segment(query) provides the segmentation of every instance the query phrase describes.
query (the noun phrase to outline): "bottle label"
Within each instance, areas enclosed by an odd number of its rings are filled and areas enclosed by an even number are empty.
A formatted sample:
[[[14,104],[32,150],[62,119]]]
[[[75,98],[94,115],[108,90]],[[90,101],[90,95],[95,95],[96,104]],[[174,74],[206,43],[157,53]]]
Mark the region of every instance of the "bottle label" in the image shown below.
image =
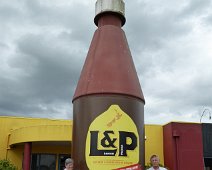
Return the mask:
[[[139,160],[139,136],[137,128],[134,122],[128,115],[128,114],[121,110],[121,108],[117,105],[111,105],[108,110],[104,112],[97,117],[95,119],[90,125],[87,135],[86,142],[86,147],[85,156],[87,165],[90,170],[109,170],[116,169],[133,165],[138,164]]]

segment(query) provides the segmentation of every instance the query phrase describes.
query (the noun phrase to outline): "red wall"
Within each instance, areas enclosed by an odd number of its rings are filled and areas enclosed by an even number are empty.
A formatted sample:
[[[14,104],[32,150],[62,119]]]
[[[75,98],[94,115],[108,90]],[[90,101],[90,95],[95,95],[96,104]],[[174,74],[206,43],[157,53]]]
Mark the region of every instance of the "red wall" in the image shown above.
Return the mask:
[[[164,143],[164,162],[167,167],[171,170],[202,170],[204,169],[203,156],[203,150],[202,133],[201,124],[189,123],[173,123],[173,122],[168,124],[163,127]]]

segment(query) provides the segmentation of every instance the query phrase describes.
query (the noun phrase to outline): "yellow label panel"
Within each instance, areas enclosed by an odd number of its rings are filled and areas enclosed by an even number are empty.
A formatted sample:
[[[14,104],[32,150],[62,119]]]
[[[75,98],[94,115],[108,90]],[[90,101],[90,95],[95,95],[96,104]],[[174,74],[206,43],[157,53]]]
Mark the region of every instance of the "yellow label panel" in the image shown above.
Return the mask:
[[[121,110],[121,108],[117,105],[111,105],[108,110],[101,114],[91,123],[87,134],[86,143],[86,147],[85,156],[87,165],[90,170],[110,170],[128,166],[136,164],[139,162],[139,137],[136,125],[133,121],[128,115],[128,114]]]

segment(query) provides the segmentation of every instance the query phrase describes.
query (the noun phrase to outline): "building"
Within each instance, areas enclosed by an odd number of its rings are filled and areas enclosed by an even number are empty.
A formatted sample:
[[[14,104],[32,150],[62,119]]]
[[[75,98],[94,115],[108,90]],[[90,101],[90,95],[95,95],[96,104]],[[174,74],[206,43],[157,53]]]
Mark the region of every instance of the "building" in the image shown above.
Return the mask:
[[[37,169],[34,167],[39,167],[44,169],[45,166],[51,167],[51,169],[60,169],[64,166],[64,162],[65,158],[70,156],[71,150],[71,142],[72,138],[71,132],[72,122],[68,120],[61,120],[39,119],[33,118],[11,117],[0,117],[0,135],[1,133],[0,142],[0,159],[9,159],[13,163],[20,169],[22,169],[24,161],[24,154],[26,151],[27,147],[31,147],[31,169]]]
[[[20,169],[23,167],[27,159],[26,155],[30,153],[31,163],[31,170],[41,169],[46,167],[50,170],[62,170],[64,166],[64,160],[71,155],[72,127],[72,121],[66,120],[35,118],[13,117],[8,117],[0,116],[0,132],[1,136],[0,141],[0,159],[8,159]],[[165,125],[145,125],[145,164],[149,164],[149,157],[153,154],[159,155],[161,164],[165,164],[171,170],[186,170],[190,169],[195,170],[204,170],[204,164],[207,170],[212,170],[212,124],[187,123],[183,122],[172,122]]]

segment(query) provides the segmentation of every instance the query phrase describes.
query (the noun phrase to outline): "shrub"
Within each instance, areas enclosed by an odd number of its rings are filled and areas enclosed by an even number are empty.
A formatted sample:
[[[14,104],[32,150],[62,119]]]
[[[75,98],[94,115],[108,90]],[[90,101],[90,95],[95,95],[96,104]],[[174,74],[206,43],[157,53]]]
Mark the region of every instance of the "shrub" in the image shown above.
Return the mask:
[[[4,160],[0,160],[0,170],[16,170],[19,169],[8,160],[4,159],[2,159]]]

